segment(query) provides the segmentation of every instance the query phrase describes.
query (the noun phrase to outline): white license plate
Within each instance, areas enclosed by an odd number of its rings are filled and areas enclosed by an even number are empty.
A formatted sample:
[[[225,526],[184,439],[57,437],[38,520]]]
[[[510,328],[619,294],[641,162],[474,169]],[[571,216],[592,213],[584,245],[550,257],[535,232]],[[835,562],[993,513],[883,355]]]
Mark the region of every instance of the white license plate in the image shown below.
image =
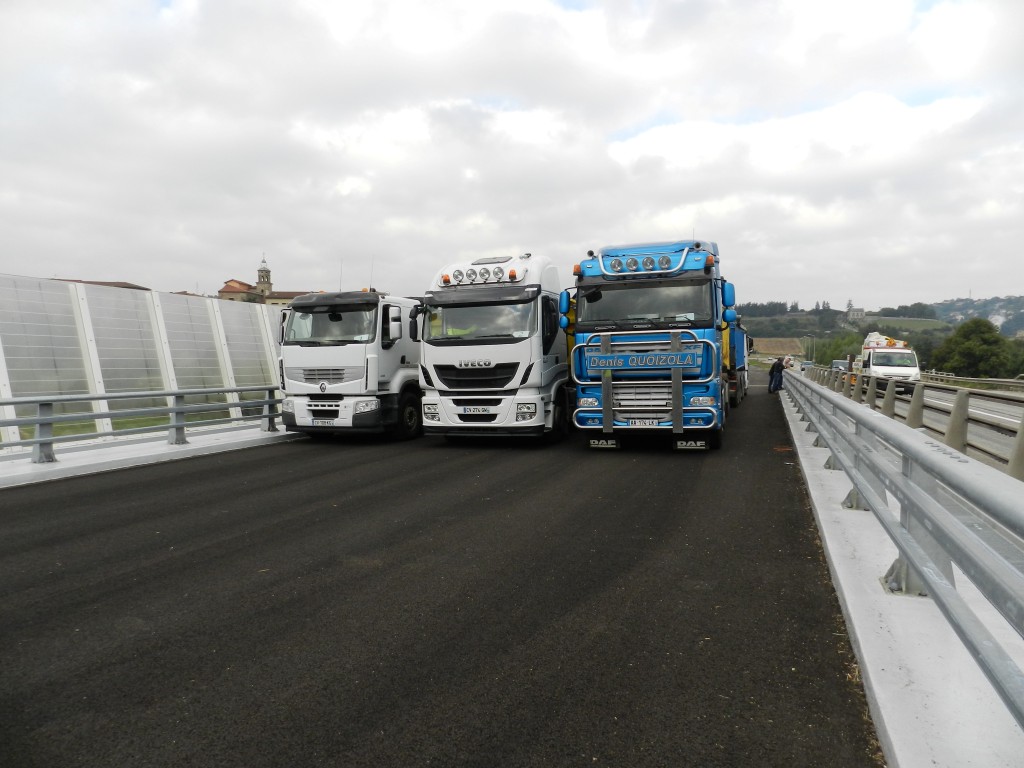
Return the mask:
[[[651,418],[642,418],[638,419],[628,419],[627,424],[630,426],[657,426],[659,422],[657,419]]]
[[[334,426],[334,420],[330,419],[312,419],[312,426]]]
[[[461,412],[464,414],[491,414],[492,411],[491,407],[485,406],[463,406]]]

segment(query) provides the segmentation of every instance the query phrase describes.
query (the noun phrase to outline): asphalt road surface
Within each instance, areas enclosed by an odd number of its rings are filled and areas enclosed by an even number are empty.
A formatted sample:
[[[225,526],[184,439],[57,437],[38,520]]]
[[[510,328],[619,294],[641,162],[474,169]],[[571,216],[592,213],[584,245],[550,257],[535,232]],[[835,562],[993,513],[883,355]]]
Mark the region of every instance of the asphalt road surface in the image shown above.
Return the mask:
[[[615,452],[589,451],[578,437],[551,447],[506,441],[451,444],[435,437],[397,444],[381,440],[301,441],[0,491],[0,765],[10,768],[73,766],[515,766],[816,766],[877,766],[877,744],[780,406],[762,385],[734,412],[721,452],[673,453],[654,443]]]

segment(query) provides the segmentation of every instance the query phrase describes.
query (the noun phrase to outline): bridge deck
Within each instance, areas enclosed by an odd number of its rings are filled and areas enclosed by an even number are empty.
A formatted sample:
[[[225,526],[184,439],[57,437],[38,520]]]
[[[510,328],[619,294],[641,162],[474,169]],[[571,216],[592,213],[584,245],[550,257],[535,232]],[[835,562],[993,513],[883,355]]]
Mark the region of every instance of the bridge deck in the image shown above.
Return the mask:
[[[433,438],[399,445],[375,440],[292,443],[0,490],[0,669],[3,681],[0,765],[386,765],[871,766],[880,764],[854,662],[779,399],[759,388],[735,413],[724,450],[709,454],[672,454],[644,444],[622,453],[588,453],[576,440],[548,448],[498,442],[452,445]]]

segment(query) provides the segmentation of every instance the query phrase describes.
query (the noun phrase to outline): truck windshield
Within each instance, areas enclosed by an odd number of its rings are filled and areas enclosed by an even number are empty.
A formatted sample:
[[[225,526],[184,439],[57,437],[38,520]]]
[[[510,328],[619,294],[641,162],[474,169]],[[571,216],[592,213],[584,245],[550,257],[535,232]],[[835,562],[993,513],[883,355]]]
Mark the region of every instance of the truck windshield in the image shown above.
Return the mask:
[[[648,321],[652,322],[706,324],[713,319],[711,300],[710,282],[679,284],[653,284],[649,283],[613,286],[595,286],[589,289],[581,289],[577,301],[577,324],[609,322],[608,323]]]
[[[377,305],[352,306],[354,305],[317,307],[301,310],[294,310],[288,314],[283,343],[287,345],[314,346],[325,346],[372,342],[375,336]]]
[[[512,343],[529,337],[537,331],[536,300],[526,303],[502,304],[427,306],[424,327],[424,340],[430,343]]]
[[[915,352],[909,350],[900,352],[892,351],[875,351],[872,356],[872,364],[876,366],[899,367],[915,368],[919,367]]]

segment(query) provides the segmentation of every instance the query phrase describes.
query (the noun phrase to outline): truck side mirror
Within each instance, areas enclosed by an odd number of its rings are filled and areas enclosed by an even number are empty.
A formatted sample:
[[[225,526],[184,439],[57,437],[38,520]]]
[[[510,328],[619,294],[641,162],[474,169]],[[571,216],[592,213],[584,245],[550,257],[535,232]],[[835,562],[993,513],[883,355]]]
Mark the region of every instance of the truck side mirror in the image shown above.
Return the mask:
[[[723,305],[726,307],[732,307],[736,304],[735,290],[735,286],[727,281],[723,281],[722,288],[722,293]]]
[[[402,318],[402,308],[398,306],[388,305],[388,331],[389,339],[392,344],[396,342],[403,337]]]
[[[734,309],[728,307],[723,313],[723,319],[725,322],[730,324],[736,322],[737,318],[737,314]]]
[[[558,310],[560,314],[564,316],[569,312],[570,306],[570,295],[568,290],[563,290],[559,296]],[[566,327],[564,324],[560,327]]]
[[[280,312],[279,338],[279,342],[283,343],[285,339],[285,329],[289,312],[291,310],[285,309]]]

